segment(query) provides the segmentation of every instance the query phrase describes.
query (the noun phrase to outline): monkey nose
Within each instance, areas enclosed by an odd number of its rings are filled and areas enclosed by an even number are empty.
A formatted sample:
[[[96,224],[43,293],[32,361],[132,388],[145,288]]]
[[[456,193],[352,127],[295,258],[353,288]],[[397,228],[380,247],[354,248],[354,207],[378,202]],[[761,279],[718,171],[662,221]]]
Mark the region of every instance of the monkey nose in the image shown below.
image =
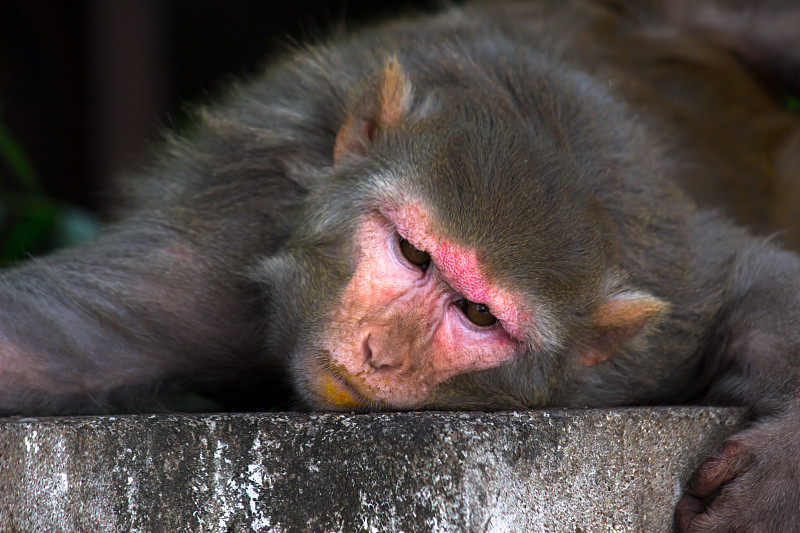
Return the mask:
[[[392,351],[383,346],[375,336],[368,334],[364,340],[362,346],[362,351],[364,360],[369,367],[377,371],[402,371],[406,366],[404,362],[406,358],[399,354],[393,355]]]

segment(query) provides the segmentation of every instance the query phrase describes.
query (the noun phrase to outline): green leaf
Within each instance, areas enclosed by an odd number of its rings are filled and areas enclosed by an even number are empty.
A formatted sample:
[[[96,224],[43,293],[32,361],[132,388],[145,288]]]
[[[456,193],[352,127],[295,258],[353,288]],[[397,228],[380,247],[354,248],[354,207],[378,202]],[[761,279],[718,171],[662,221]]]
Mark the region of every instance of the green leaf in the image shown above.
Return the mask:
[[[784,96],[784,100],[786,107],[790,110],[794,112],[800,112],[800,96],[792,94],[786,93]]]
[[[29,207],[26,215],[13,219],[5,235],[0,252],[0,262],[5,264],[17,260],[37,251],[52,232],[56,219],[56,208],[48,202],[33,202]]]
[[[6,164],[9,168],[18,185],[27,192],[40,194],[44,192],[44,188],[38,175],[35,170],[33,165],[25,152],[15,139],[4,123],[0,122],[0,157]]]

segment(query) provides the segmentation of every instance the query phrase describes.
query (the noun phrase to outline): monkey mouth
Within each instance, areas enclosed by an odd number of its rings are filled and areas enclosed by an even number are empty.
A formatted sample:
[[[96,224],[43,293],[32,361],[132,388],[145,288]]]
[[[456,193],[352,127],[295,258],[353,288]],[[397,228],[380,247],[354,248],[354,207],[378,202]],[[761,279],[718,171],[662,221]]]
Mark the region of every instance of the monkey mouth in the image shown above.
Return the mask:
[[[369,402],[358,392],[354,386],[345,379],[331,372],[325,372],[319,379],[317,390],[322,399],[328,403],[340,408],[364,408]]]

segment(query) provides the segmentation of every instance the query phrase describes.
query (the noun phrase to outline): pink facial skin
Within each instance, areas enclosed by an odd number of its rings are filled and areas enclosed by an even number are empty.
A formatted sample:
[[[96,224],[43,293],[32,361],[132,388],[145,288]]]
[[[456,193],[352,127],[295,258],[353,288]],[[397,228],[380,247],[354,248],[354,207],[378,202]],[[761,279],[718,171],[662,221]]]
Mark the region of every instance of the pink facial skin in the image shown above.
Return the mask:
[[[455,375],[495,367],[521,353],[520,331],[529,318],[515,306],[510,295],[492,284],[482,272],[475,253],[445,239],[433,236],[423,209],[412,205],[398,211],[388,210],[365,217],[357,233],[359,256],[354,273],[331,320],[326,336],[326,352],[330,357],[329,368],[321,369],[309,385],[313,394],[334,409],[379,406],[395,408],[416,408],[424,406],[438,384]],[[470,322],[456,303],[463,298],[487,305],[499,322],[492,326],[482,327]],[[432,257],[431,265],[425,270],[411,263],[403,256],[398,243],[398,234]]]
[[[499,319],[503,328],[513,337],[518,338],[522,336],[521,322],[529,320],[525,313],[521,313],[509,294],[500,288],[494,287],[491,281],[483,274],[475,252],[444,239],[435,239],[429,227],[428,218],[421,207],[412,204],[401,209],[394,213],[387,214],[397,227],[397,232],[418,249],[429,253],[442,276],[453,289],[472,302],[487,304],[493,315]]]

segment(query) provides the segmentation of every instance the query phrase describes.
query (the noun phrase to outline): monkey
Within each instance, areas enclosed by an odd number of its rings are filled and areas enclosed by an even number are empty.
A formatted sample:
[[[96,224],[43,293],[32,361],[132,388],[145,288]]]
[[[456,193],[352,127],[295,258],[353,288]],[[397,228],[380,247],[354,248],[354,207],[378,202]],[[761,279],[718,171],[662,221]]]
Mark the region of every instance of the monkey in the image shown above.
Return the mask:
[[[754,422],[729,440],[697,470],[675,513],[678,531],[800,531],[800,210],[800,117],[782,105],[781,94],[800,89],[800,8],[794,2],[733,0],[533,0],[475,3],[334,36],[276,59],[252,82],[235,85],[219,104],[197,109],[198,125],[183,137],[168,137],[152,162],[126,182],[132,205],[97,240],[16,265],[0,274],[0,410],[6,414],[62,413],[81,405],[107,405],[161,389],[247,388],[257,397],[288,380],[298,408],[337,411],[444,409],[483,410],[701,403],[747,406]]]

